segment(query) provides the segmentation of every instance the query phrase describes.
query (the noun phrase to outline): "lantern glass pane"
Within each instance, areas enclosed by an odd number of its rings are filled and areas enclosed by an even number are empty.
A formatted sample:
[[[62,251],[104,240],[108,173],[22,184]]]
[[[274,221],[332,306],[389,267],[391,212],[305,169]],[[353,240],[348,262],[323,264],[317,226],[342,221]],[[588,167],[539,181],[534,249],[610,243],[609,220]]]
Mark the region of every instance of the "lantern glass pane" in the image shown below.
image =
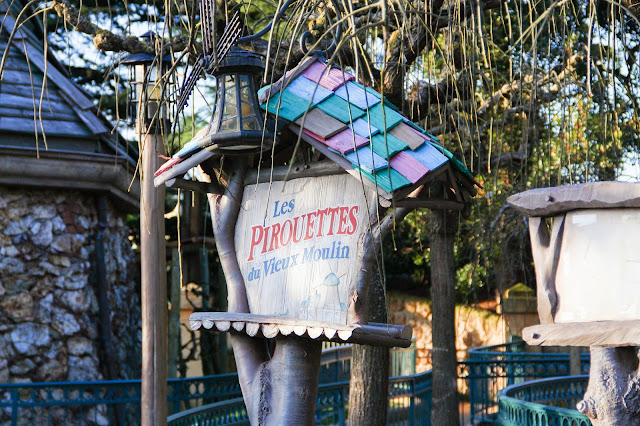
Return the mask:
[[[243,130],[253,130],[257,131],[261,130],[260,127],[257,117],[253,116],[254,117],[244,118],[243,116]]]
[[[235,77],[232,75],[225,75],[225,85],[224,106],[220,128],[220,130],[233,131],[239,130],[237,100],[237,92],[235,84]]]

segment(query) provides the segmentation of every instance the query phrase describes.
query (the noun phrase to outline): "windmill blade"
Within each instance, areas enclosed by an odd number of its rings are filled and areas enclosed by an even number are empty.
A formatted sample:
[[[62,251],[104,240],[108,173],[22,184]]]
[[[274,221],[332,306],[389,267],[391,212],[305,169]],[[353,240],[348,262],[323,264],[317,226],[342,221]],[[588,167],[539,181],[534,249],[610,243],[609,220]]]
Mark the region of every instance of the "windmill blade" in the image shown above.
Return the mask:
[[[188,105],[187,101],[188,101],[195,87],[197,81],[202,77],[204,70],[203,59],[199,59],[194,66],[191,71],[188,77],[186,78],[180,91],[180,95],[177,103],[176,110],[176,114],[174,122],[177,122],[177,118],[184,108]]]
[[[202,34],[202,41],[204,53],[205,56],[215,55],[215,28],[214,24],[215,20],[213,0],[201,0],[200,3],[201,28]]]
[[[207,70],[209,72],[214,71],[224,59],[232,46],[235,45],[242,32],[238,11],[236,12],[224,29],[223,33],[218,42],[216,47],[217,57],[217,62],[211,61]]]

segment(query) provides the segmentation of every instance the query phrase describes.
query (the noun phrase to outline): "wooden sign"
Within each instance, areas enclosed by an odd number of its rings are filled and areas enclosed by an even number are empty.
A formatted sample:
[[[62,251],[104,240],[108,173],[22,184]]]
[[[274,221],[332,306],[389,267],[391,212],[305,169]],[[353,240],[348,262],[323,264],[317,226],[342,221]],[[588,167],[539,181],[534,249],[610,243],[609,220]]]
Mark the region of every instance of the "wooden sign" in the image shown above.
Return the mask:
[[[248,185],[245,189],[235,234],[236,252],[246,289],[251,314],[266,315],[311,321],[346,324],[353,280],[360,266],[356,260],[358,240],[369,227],[370,211],[376,207],[376,199],[373,191],[351,176],[343,175],[317,177]]]

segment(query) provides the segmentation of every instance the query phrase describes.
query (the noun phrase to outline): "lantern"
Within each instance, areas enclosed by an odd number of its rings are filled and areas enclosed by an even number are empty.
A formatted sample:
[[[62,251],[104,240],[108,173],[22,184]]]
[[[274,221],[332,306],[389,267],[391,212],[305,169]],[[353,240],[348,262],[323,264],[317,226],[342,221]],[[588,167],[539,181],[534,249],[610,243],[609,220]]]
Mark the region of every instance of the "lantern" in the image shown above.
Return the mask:
[[[204,145],[211,150],[224,154],[244,154],[264,151],[272,146],[275,136],[264,128],[264,120],[260,110],[255,84],[256,77],[261,76],[264,71],[264,66],[259,56],[254,53],[234,46],[230,50],[217,69],[213,71],[217,84],[215,102],[215,111],[212,117]]]
[[[120,62],[131,67],[131,76],[129,80],[132,85],[132,116],[137,117],[138,126],[143,124],[150,129],[157,121],[168,124],[169,116],[165,94],[167,90],[163,83],[162,79],[171,65],[171,55],[162,58],[144,53],[130,54]],[[153,44],[156,34],[150,31],[139,37]]]

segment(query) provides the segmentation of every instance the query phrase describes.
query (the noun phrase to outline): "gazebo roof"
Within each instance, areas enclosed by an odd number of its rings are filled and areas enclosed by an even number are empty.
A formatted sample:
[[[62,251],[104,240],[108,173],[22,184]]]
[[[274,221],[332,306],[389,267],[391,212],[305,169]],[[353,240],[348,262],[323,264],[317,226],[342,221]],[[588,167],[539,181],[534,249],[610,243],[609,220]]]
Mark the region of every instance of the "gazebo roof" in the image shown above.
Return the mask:
[[[23,6],[23,2],[0,2],[0,57],[6,53],[5,65],[0,82],[0,184],[11,185],[30,185],[108,191],[134,211],[137,204],[137,185],[128,191],[137,160],[137,153],[128,148],[118,133],[111,133],[112,126],[98,111],[90,97],[70,79],[65,70],[43,43],[44,33],[35,20],[15,22]]]

